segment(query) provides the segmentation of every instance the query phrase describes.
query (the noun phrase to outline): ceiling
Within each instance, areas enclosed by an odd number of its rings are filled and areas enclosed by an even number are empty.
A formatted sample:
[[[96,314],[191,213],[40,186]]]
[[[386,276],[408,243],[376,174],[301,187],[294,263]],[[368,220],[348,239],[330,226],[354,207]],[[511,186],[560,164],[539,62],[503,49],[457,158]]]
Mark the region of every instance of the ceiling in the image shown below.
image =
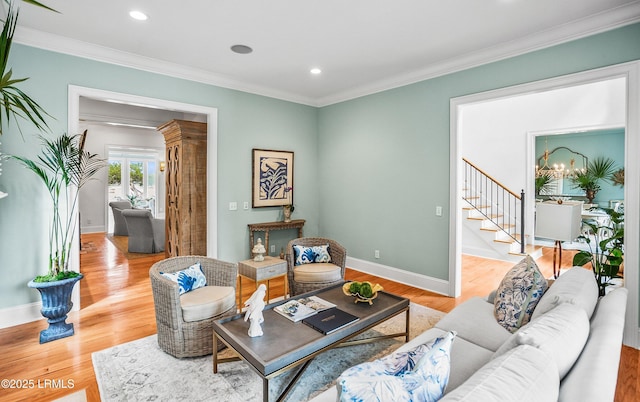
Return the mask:
[[[640,21],[640,1],[620,0],[324,0],[193,0],[185,2],[162,0],[39,0],[61,12],[54,13],[26,4],[21,5],[16,41],[24,44],[141,69],[316,106],[323,106],[508,57]],[[234,44],[244,44],[254,49],[251,54],[236,54],[229,49]],[[145,21],[135,21],[127,15],[132,9],[143,11],[150,17]],[[323,69],[320,75],[309,74],[312,67]]]

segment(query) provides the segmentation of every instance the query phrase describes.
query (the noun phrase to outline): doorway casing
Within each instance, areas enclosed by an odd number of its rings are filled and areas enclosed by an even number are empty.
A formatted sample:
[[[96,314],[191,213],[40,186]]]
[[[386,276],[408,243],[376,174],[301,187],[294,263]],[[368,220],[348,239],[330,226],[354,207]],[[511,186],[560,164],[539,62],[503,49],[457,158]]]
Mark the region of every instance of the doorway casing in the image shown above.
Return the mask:
[[[450,167],[451,172],[450,191],[451,201],[449,239],[451,245],[449,259],[449,296],[460,296],[461,288],[462,201],[463,178],[462,157],[460,144],[460,134],[462,123],[462,108],[466,105],[539,92],[580,85],[622,77],[626,79],[626,110],[625,161],[625,232],[625,266],[638,267],[640,260],[640,164],[635,154],[640,147],[640,62],[632,62],[559,77],[451,99],[450,104]],[[640,330],[638,326],[639,292],[638,268],[625,271],[625,286],[629,291],[626,313],[624,343],[635,348],[639,348]]]
[[[217,246],[217,150],[218,110],[215,108],[129,94],[120,93],[72,85],[68,86],[68,133],[79,132],[80,102],[80,97],[84,97],[104,101],[115,101],[127,104],[140,105],[180,112],[206,115],[207,131],[207,256],[217,258],[218,251]],[[80,272],[79,244],[74,242],[71,252],[70,269]],[[80,298],[79,287],[75,287],[72,299],[74,306],[73,310],[78,310],[80,306]]]

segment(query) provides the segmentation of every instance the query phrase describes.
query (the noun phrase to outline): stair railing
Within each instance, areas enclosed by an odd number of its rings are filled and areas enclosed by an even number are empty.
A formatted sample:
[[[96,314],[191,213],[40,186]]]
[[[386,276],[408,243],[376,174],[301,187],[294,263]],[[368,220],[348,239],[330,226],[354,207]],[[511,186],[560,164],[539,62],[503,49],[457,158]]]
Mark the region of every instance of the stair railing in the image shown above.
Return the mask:
[[[469,161],[463,157],[464,165],[464,179],[465,189],[463,197],[474,209],[493,223],[497,228],[505,233],[520,245],[520,253],[524,255],[525,245],[524,229],[525,225],[524,212],[524,189],[519,195],[513,192]]]

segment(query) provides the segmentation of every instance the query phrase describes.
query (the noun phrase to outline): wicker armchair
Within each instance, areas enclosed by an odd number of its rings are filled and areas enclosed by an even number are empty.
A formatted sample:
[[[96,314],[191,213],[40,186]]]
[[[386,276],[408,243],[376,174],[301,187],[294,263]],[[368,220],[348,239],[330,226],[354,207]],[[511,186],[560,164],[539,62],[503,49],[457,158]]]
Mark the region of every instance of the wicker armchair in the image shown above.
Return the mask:
[[[230,263],[202,256],[178,256],[159,261],[152,266],[149,272],[153,293],[159,345],[162,350],[178,358],[200,356],[211,354],[213,350],[213,321],[225,316],[236,314],[236,297],[235,293],[238,270],[236,263]],[[159,272],[174,272],[182,270],[199,261],[207,281],[207,286],[216,286],[233,287],[233,306],[220,314],[198,321],[190,322],[184,321],[182,305],[177,283],[162,276]],[[201,289],[197,289],[191,292],[196,292]],[[185,293],[182,297],[190,293]]]
[[[314,290],[323,288],[344,282],[346,255],[346,249],[336,241],[327,238],[309,237],[304,237],[291,240],[287,246],[285,258],[287,262],[287,266],[288,270],[287,277],[289,285],[289,292],[291,297],[296,295]],[[308,274],[304,279],[299,278],[302,275],[296,275],[296,271],[295,258],[293,246],[298,245],[307,247],[324,245],[329,243],[329,253],[331,257],[331,264],[335,265],[339,270],[339,279],[324,280],[310,279]],[[307,268],[317,264],[304,264],[296,267],[302,267]]]

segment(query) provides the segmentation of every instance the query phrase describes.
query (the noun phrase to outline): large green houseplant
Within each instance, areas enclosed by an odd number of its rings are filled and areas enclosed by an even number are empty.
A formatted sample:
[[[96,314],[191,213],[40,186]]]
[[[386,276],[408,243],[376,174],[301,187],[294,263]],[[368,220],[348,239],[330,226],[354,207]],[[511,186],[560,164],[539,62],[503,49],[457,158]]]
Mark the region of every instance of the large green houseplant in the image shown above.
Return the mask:
[[[52,203],[52,217],[49,232],[49,257],[47,274],[38,276],[28,284],[31,288],[35,288],[41,293],[43,306],[41,311],[43,315],[49,319],[49,328],[40,333],[40,343],[73,335],[73,325],[65,322],[67,313],[72,309],[71,292],[75,283],[82,278],[82,274],[69,270],[69,258],[74,236],[77,231],[78,218],[76,213],[80,189],[101,169],[106,166],[106,161],[83,149],[84,136],[63,134],[52,140],[42,137],[43,147],[39,156],[34,160],[19,156],[11,156],[40,178],[47,189]]]
[[[609,221],[605,224],[601,224],[594,220],[584,222],[589,228],[590,234],[580,236],[579,239],[587,243],[589,249],[580,251],[574,255],[573,262],[573,266],[583,266],[590,264],[599,287],[599,291],[601,296],[605,295],[606,287],[611,285],[610,281],[614,278],[620,278],[619,273],[624,260],[624,213],[605,208],[604,210],[609,216]],[[592,245],[592,235],[594,240]]]
[[[615,163],[612,159],[604,157],[597,157],[587,164],[587,168],[583,171],[577,171],[575,175],[572,179],[574,186],[584,191],[589,203],[593,203],[596,193],[601,189],[600,182],[603,180],[611,180],[611,176],[616,172]]]

